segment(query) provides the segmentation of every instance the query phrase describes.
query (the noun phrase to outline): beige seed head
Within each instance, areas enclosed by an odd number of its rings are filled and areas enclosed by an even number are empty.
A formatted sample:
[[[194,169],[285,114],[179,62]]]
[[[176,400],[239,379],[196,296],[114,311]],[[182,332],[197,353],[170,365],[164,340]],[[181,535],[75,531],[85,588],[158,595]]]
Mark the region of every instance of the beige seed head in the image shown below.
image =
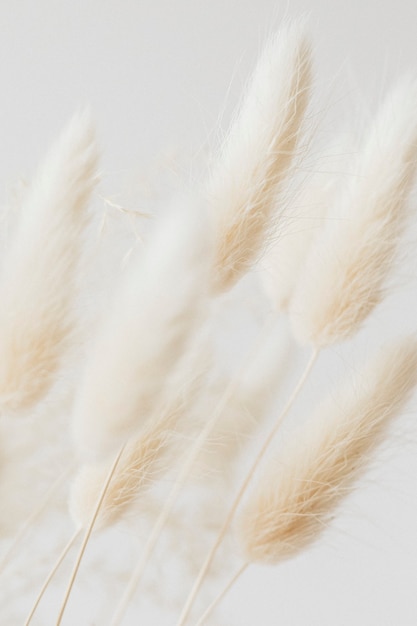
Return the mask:
[[[0,281],[0,402],[0,411],[15,412],[29,409],[43,397],[53,383],[75,324],[74,305],[84,232],[88,222],[87,206],[97,179],[97,150],[94,131],[88,111],[75,116],[41,166],[25,196],[21,207],[17,231],[4,260]]]
[[[383,297],[385,280],[393,264],[400,236],[406,223],[407,213],[407,198],[414,181],[417,159],[417,82],[404,78],[389,95],[377,115],[369,132],[358,160],[357,175],[346,193],[341,195],[340,219],[329,220],[321,236],[317,238],[307,259],[291,305],[291,315],[294,332],[299,341],[321,347],[352,336]]]
[[[296,152],[302,123],[309,98],[311,82],[311,51],[302,22],[294,22],[281,30],[267,45],[254,73],[241,108],[231,128],[213,172],[207,191],[209,202],[212,208],[216,232],[216,243],[214,273],[214,289],[221,292],[235,284],[257,259],[262,250],[269,231],[278,218],[280,209],[278,196]]]
[[[277,463],[268,468],[246,506],[240,519],[239,532],[246,558],[250,561],[274,563],[296,554],[317,539],[326,526],[331,515],[362,474],[376,446],[381,443],[391,421],[403,408],[417,382],[417,340],[409,337],[388,347],[361,373],[354,385],[350,384],[333,393],[319,409],[315,417],[294,439]]]

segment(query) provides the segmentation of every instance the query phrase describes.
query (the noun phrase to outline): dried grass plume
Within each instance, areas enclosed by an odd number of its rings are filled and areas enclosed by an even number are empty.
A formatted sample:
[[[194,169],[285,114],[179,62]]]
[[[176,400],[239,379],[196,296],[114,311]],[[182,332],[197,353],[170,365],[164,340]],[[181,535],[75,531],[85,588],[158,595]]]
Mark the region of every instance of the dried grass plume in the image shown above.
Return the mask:
[[[215,289],[221,291],[234,285],[258,258],[265,243],[266,236],[280,212],[278,195],[296,152],[301,127],[308,102],[311,83],[311,52],[303,22],[294,22],[282,29],[267,45],[256,68],[240,110],[223,145],[219,160],[215,167],[207,190],[209,202],[212,208],[216,231],[216,246],[214,276]]]
[[[239,530],[246,558],[250,561],[273,563],[294,555],[313,542],[325,528],[335,508],[350,491],[355,481],[360,477],[376,446],[381,443],[391,420],[401,411],[417,382],[417,340],[413,337],[409,337],[388,347],[362,372],[353,386],[349,384],[330,396],[319,409],[315,417],[299,434],[284,452],[280,460],[267,470],[241,516]]]
[[[205,226],[204,215],[189,211],[174,211],[161,221],[142,258],[138,259],[115,294],[112,308],[104,318],[87,361],[74,411],[74,432],[80,449],[90,455],[105,456],[139,431],[146,419],[151,419],[155,412],[163,406],[165,390],[169,387],[169,379],[183,356],[208,309],[207,293],[208,273],[211,261],[210,238]]]
[[[339,218],[328,221],[322,235],[318,237],[306,261],[305,269],[297,286],[291,308],[293,327],[299,341],[320,347],[352,336],[382,298],[384,293],[384,282],[392,266],[399,239],[406,223],[407,211],[407,199],[414,180],[417,161],[417,82],[406,78],[401,81],[389,94],[377,115],[369,131],[358,159],[357,174],[348,190],[341,196]]]
[[[0,297],[2,304],[0,311],[0,411],[15,412],[31,408],[46,393],[53,382],[75,323],[74,302],[77,291],[77,279],[84,232],[88,221],[87,206],[97,178],[97,151],[94,133],[89,113],[85,112],[75,116],[41,166],[30,187],[26,192],[21,206],[17,231],[4,259],[0,280]]]

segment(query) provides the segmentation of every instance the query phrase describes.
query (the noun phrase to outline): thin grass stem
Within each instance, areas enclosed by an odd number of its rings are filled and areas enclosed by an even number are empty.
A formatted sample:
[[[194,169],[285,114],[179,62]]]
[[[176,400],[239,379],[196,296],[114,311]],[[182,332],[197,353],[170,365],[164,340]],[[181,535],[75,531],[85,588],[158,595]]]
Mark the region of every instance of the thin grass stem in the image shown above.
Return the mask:
[[[110,469],[109,473],[105,482],[90,522],[85,532],[84,538],[75,562],[71,576],[65,592],[64,597],[58,616],[56,623],[56,626],[60,626],[77,574],[85,551],[103,502],[112,479],[125,448],[124,444],[120,449]]]
[[[232,577],[220,593],[215,599],[207,608],[198,620],[194,626],[201,626],[211,614],[212,612],[218,605],[223,599],[247,568],[250,564],[249,562],[245,562],[237,571]]]
[[[320,350],[314,349],[303,373],[300,378],[291,395],[261,447],[242,484],[235,498],[217,538],[206,559],[198,575],[180,616],[177,626],[184,626],[191,610],[197,595],[205,579],[216,554],[231,524],[237,509],[254,475],[257,468],[281,425],[304,386],[317,360]]]
[[[29,626],[39,604],[51,581],[61,564],[77,539],[81,533],[81,529],[78,529],[64,548],[51,571],[49,573],[42,586],[27,618],[26,619],[24,626]]]
[[[276,321],[276,316],[272,315],[264,324],[254,345],[243,362],[241,367],[224,392],[215,411],[195,441],[178,474],[176,480],[160,513],[153,527],[137,566],[134,570],[124,593],[112,619],[111,626],[119,626],[141,580],[144,571],[181,490],[205,442],[217,424],[230,398],[233,394],[243,373],[252,361],[262,343]]]

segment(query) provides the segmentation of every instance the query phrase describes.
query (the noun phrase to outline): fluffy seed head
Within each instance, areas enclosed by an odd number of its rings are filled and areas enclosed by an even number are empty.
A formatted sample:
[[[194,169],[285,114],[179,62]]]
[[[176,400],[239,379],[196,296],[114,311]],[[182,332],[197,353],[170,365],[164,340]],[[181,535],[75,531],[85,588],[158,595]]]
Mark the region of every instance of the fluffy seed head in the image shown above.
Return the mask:
[[[293,23],[279,32],[267,45],[250,83],[241,108],[225,142],[208,187],[208,197],[212,208],[216,231],[216,244],[214,274],[214,289],[221,292],[235,284],[257,259],[264,245],[266,236],[279,211],[277,196],[294,157],[308,100],[311,81],[311,54],[303,24]]]
[[[74,413],[74,431],[79,448],[90,455],[103,456],[115,449],[141,428],[145,419],[150,419],[163,403],[170,376],[181,359],[207,308],[208,269],[211,262],[210,247],[203,217],[187,211],[174,213],[162,220],[144,255],[128,273],[124,282],[114,295],[113,307],[104,318],[87,362]]]
[[[406,221],[406,201],[414,179],[417,160],[417,82],[403,79],[389,95],[378,114],[369,132],[358,160],[357,176],[341,199],[340,219],[328,221],[322,236],[318,237],[308,257],[291,306],[291,313],[294,332],[301,343],[310,343],[318,347],[348,338],[354,333],[383,297],[384,281],[393,263],[398,242]]]
[[[46,392],[52,384],[75,322],[73,307],[83,234],[88,221],[87,205],[96,180],[97,154],[94,132],[89,114],[85,112],[75,116],[41,166],[25,196],[20,211],[17,231],[4,260],[0,282],[0,298],[3,305],[0,309],[0,410],[10,412],[30,409]]]
[[[267,471],[247,505],[240,520],[240,535],[245,553],[249,561],[273,563],[294,555],[314,541],[324,529],[335,508],[351,489],[355,480],[359,478],[369,460],[370,455],[383,438],[390,421],[400,412],[417,382],[417,341],[412,336],[385,349],[359,377],[354,386],[350,384],[331,396],[319,409],[313,420],[299,434],[284,452],[278,464],[274,463]]]
[[[128,444],[120,460],[106,493],[95,524],[95,529],[99,530],[114,524],[119,521],[132,505],[143,489],[145,489],[155,477],[162,466],[162,460],[170,439],[166,423],[162,422],[143,432],[143,433]],[[109,463],[102,462],[83,466],[79,472],[72,486],[70,497],[70,513],[77,527],[87,527],[91,519],[98,501],[109,470]]]
[[[139,496],[169,465],[175,442],[179,445],[176,433],[187,433],[190,428],[189,413],[201,391],[201,381],[207,366],[206,337],[204,333],[198,336],[175,373],[167,395],[167,404],[157,418],[146,423],[139,435],[129,441],[117,466],[99,512],[96,529],[100,529],[118,522],[131,507]],[[109,467],[107,462],[96,462],[82,467],[73,484],[70,497],[70,511],[76,526],[86,527],[90,521],[108,475]]]

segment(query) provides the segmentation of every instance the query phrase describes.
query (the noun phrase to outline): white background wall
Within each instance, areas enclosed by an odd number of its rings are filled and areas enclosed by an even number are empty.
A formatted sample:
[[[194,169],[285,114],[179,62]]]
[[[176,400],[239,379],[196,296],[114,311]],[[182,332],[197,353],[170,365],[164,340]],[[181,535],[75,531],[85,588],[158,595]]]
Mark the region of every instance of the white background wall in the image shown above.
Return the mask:
[[[114,195],[136,175],[142,182],[161,162],[170,165],[172,157],[203,153],[222,115],[224,127],[266,35],[276,28],[283,17],[309,12],[316,53],[317,95],[324,94],[323,107],[332,130],[359,101],[372,109],[380,94],[398,73],[409,70],[417,74],[417,3],[413,0],[290,0],[282,4],[269,0],[77,0],[68,3],[56,0],[1,0],[0,5],[0,189],[3,199],[11,183],[21,176],[28,176],[51,140],[78,106],[91,102],[103,152],[102,170],[106,192]],[[411,412],[401,425],[401,431],[375,474],[349,503],[335,529],[312,550],[297,559],[274,570],[255,568],[244,576],[223,605],[228,626],[414,626],[417,622],[416,564],[417,560],[417,417]],[[410,291],[389,304],[386,314],[377,320],[382,329],[417,328],[417,297]],[[415,256],[409,267],[410,276],[416,271]],[[376,329],[374,344],[381,341]]]

